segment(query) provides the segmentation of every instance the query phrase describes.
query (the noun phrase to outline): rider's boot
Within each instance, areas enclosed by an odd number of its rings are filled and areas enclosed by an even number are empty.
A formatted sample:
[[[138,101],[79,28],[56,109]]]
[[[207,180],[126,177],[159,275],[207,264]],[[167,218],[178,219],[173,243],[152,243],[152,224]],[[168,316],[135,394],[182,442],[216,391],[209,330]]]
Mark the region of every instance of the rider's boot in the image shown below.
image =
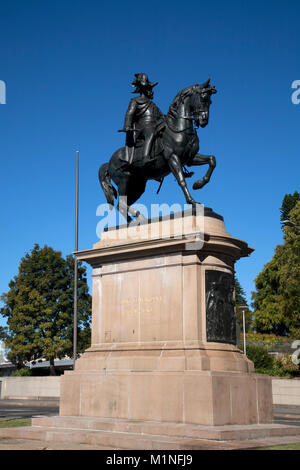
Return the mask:
[[[150,135],[146,135],[143,151],[143,162],[146,164],[150,162],[151,160],[151,154],[153,139],[154,135],[153,133],[149,134]]]

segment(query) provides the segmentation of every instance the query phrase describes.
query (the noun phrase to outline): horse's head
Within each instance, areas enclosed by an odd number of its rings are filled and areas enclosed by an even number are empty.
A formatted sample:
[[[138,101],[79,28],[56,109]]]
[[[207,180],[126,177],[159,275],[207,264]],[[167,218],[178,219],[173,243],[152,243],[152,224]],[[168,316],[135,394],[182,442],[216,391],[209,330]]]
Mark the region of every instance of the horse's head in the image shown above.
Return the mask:
[[[197,127],[201,126],[203,128],[208,124],[209,118],[209,109],[211,102],[211,95],[217,93],[215,87],[210,85],[210,78],[206,82],[201,85],[193,85],[193,92],[190,98],[190,110],[191,114],[196,126]]]

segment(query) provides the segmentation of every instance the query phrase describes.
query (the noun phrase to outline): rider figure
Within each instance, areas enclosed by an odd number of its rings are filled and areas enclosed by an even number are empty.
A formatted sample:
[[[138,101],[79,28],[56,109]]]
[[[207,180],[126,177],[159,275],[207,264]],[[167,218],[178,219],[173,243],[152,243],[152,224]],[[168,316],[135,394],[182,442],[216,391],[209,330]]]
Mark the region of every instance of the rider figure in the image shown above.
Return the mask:
[[[143,145],[141,158],[143,163],[147,163],[151,158],[151,152],[154,139],[158,133],[164,126],[164,116],[157,106],[153,103],[152,99],[154,94],[153,89],[159,82],[151,83],[149,80],[147,74],[143,73],[136,74],[132,85],[135,89],[132,93],[139,93],[140,96],[131,99],[126,113],[123,131],[127,133],[126,142],[134,142],[134,148],[138,140],[143,140]]]

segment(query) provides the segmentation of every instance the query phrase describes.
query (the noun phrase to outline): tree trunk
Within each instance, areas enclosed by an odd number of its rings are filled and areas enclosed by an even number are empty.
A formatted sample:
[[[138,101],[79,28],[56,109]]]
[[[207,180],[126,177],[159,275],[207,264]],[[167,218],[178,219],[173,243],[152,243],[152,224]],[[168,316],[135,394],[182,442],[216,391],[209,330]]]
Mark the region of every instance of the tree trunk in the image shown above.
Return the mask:
[[[50,376],[54,376],[56,375],[55,371],[54,362],[54,358],[50,358]]]

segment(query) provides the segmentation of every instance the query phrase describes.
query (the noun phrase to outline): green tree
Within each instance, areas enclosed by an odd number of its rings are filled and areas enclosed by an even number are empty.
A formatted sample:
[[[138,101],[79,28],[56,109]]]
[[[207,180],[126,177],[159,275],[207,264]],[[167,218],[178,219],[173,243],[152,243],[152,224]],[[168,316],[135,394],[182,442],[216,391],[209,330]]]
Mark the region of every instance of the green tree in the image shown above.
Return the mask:
[[[282,251],[282,258],[280,273],[280,290],[282,298],[282,310],[287,323],[288,331],[289,334],[296,338],[300,338],[300,232],[295,230],[293,227],[285,227],[284,234],[284,247]],[[293,208],[289,213],[289,219],[298,226],[300,226],[300,200],[298,200]]]
[[[271,369],[274,363],[274,359],[273,358],[264,347],[256,345],[248,345],[247,348],[247,356],[254,364],[255,370],[260,369]]]
[[[255,280],[256,290],[252,295],[254,312],[254,326],[257,332],[264,333],[273,333],[277,335],[285,335],[296,336],[300,335],[300,234],[292,227],[284,227],[284,244],[276,246],[273,258],[266,264],[261,272]],[[283,219],[288,218],[297,225],[300,225],[300,199],[294,203],[292,208],[288,213],[284,212]],[[284,201],[288,200],[285,196]]]
[[[245,313],[245,331],[248,332],[251,330],[252,322],[252,315],[253,315],[250,309],[249,308],[246,298],[246,294],[239,281],[236,276],[234,277],[235,289],[236,314],[236,318],[239,325],[242,330],[243,326],[243,309]]]
[[[280,210],[281,215],[280,216],[280,221],[282,222],[290,218],[290,213],[300,199],[300,193],[296,191],[292,194],[286,194],[284,197]]]
[[[3,342],[6,338],[6,328],[1,326],[0,327],[0,341],[3,340]]]
[[[50,373],[54,375],[54,358],[63,358],[66,354],[72,357],[73,317],[74,260],[73,256],[62,257],[61,253],[47,246],[41,248],[36,244],[30,253],[26,254],[21,260],[18,273],[9,284],[9,291],[0,297],[4,305],[0,310],[0,314],[7,319],[7,332],[5,340],[6,345],[9,349],[8,358],[21,368],[24,362],[42,357],[50,361]],[[86,277],[86,268],[78,262],[78,342],[80,346],[79,351],[85,349],[88,345],[86,341],[87,333],[90,329],[91,305],[91,297],[88,292],[88,287]]]
[[[243,306],[247,306],[246,294],[239,281],[235,275],[234,279],[235,289],[235,297],[236,305]]]

